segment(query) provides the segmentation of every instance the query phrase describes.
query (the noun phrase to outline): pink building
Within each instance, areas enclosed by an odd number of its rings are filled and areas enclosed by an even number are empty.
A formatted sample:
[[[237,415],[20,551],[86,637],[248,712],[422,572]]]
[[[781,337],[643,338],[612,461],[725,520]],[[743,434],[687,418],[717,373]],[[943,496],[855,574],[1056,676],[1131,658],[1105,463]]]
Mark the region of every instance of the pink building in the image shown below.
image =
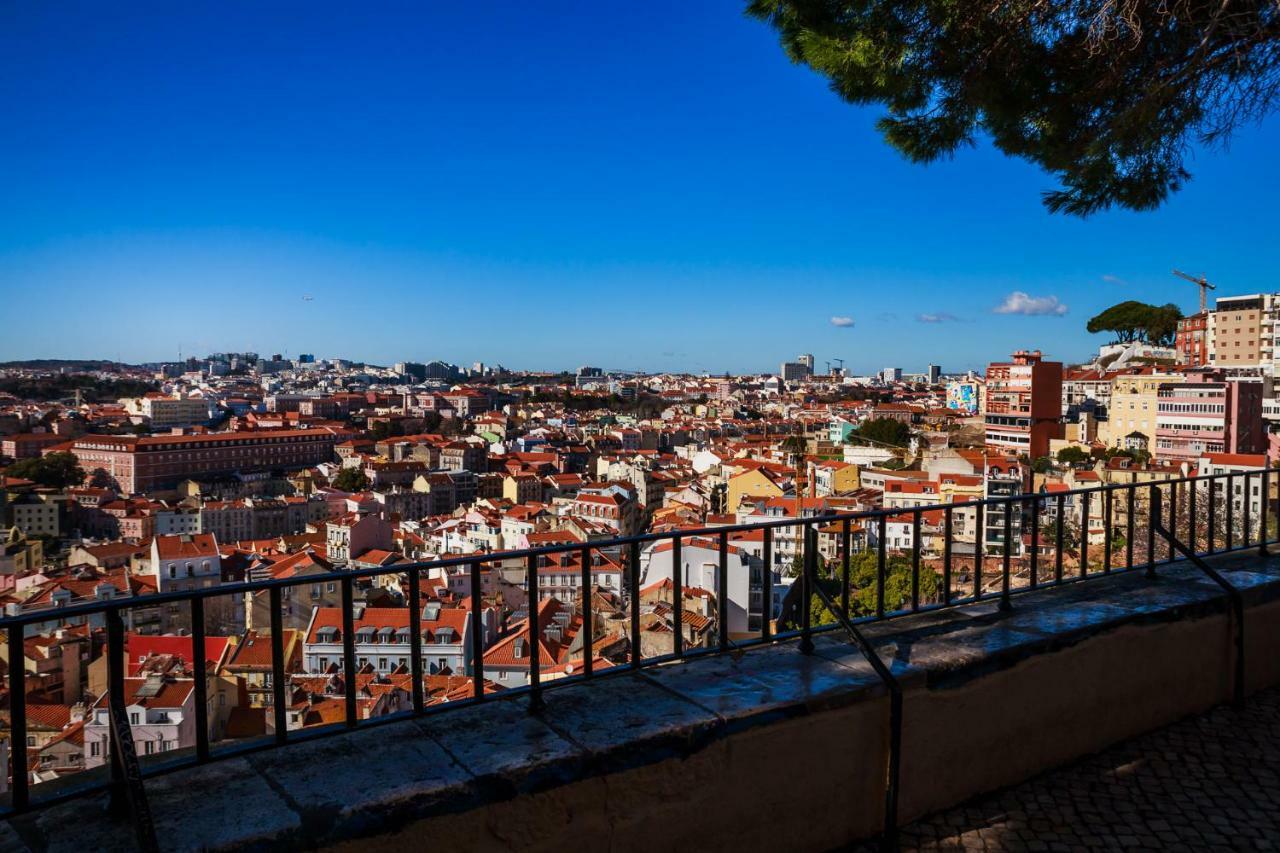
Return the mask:
[[[1255,382],[1226,382],[1220,374],[1205,371],[1195,375],[1188,381],[1162,386],[1158,393],[1155,454],[1158,459],[1195,464],[1203,455],[1211,453],[1251,454],[1267,452],[1268,440],[1262,416],[1262,384]]]

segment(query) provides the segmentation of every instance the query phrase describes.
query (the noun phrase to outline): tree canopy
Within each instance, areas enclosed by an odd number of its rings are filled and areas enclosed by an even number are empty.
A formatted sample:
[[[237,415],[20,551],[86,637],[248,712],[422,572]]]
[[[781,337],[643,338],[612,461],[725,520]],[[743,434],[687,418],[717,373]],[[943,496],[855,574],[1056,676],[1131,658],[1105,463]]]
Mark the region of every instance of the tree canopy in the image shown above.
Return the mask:
[[[1087,329],[1090,333],[1113,332],[1121,343],[1143,341],[1160,346],[1171,346],[1176,338],[1177,323],[1183,316],[1180,308],[1172,303],[1160,306],[1129,300],[1112,306],[1089,320]]]
[[[850,559],[850,616],[855,618],[876,613],[877,595],[876,579],[878,571],[878,554],[874,551],[868,550],[852,555]],[[911,560],[899,555],[888,555],[886,559],[885,611],[901,610],[911,604]],[[922,567],[920,571],[919,590],[921,603],[936,602],[941,596],[941,579],[935,571]],[[815,593],[810,600],[811,624],[817,625],[833,623],[835,619]],[[835,603],[840,601],[840,578],[821,578],[819,582]],[[837,572],[839,567],[832,564]]]
[[[877,444],[899,447],[906,447],[910,439],[910,427],[898,420],[891,418],[870,418],[862,423],[853,434]]]
[[[3,471],[6,476],[30,480],[42,486],[58,488],[80,485],[85,480],[85,473],[74,454],[67,452],[55,452],[38,457],[21,459]]]
[[[357,467],[344,467],[335,476],[332,484],[334,488],[347,492],[359,492],[369,487],[368,477],[362,469]]]
[[[1003,153],[1033,162],[1058,177],[1060,187],[1043,194],[1050,211],[1087,215],[1114,205],[1135,210],[1153,210],[1190,178],[1185,162],[1191,143],[1225,143],[1239,123],[1259,120],[1271,112],[1280,86],[1280,5],[1274,0],[1057,0],[1014,0],[992,4],[936,0],[749,0],[748,13],[774,25],[789,56],[826,76],[837,95],[854,104],[881,104],[888,110],[877,125],[888,142],[914,162],[929,162],[951,154],[983,134]]]

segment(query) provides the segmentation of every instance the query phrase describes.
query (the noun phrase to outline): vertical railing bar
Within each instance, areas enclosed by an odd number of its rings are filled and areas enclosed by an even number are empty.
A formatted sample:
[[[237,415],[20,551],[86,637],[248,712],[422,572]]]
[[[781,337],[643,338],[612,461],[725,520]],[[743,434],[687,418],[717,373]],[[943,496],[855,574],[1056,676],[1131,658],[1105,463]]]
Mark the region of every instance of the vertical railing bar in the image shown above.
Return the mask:
[[[982,599],[985,539],[984,519],[985,509],[985,502],[978,502],[975,508],[976,514],[975,535],[975,547],[973,581],[973,593],[975,601]]]
[[[1233,530],[1234,522],[1234,485],[1235,473],[1228,473],[1226,481],[1225,533],[1224,538],[1225,550],[1229,551],[1233,548],[1234,542]]]
[[[1156,557],[1154,547],[1155,530],[1162,524],[1162,493],[1158,485],[1153,483],[1151,487],[1149,500],[1150,504],[1148,514],[1149,518],[1148,533],[1148,558],[1145,576],[1148,580],[1157,578],[1156,567]]]
[[[846,517],[842,522],[841,543],[842,566],[841,581],[841,606],[846,618],[849,614],[851,573],[851,519]]]
[[[528,641],[530,647],[529,680],[530,692],[528,708],[530,713],[539,713],[545,706],[542,696],[541,679],[541,649],[542,629],[539,623],[539,607],[540,603],[538,569],[538,557],[530,554],[526,560],[526,586],[528,601],[527,609],[528,613],[527,623]]]
[[[1190,525],[1189,531],[1190,535],[1188,542],[1193,553],[1199,553],[1199,542],[1196,541],[1199,537],[1199,526],[1196,522],[1196,494],[1199,490],[1195,479],[1187,485],[1187,501],[1188,505],[1187,520]]]
[[[1247,547],[1252,544],[1251,503],[1250,497],[1251,485],[1251,476],[1254,472],[1245,470],[1244,475],[1244,483],[1242,493],[1242,536],[1241,547]]]
[[[729,647],[728,616],[728,532],[721,532],[719,536],[719,558],[717,580],[717,614],[719,647],[720,651],[727,651]]]
[[[1104,532],[1104,574],[1108,574],[1112,571],[1113,523],[1114,508],[1113,503],[1113,490],[1107,489],[1103,494]]]
[[[472,642],[471,656],[472,660],[473,697],[476,702],[483,701],[485,697],[484,654],[486,641],[484,620],[482,563],[478,559],[467,564],[470,577],[471,602]]]
[[[1265,461],[1261,479],[1259,530],[1258,538],[1260,555],[1264,557],[1269,556],[1268,543],[1269,532],[1268,527],[1269,505],[1270,501],[1269,488],[1270,470],[1271,462],[1268,455]]]
[[[1216,506],[1217,476],[1211,476],[1208,481],[1207,502],[1208,517],[1207,522],[1207,553],[1211,555],[1216,552],[1217,518]]]
[[[282,616],[282,587],[274,586],[269,589],[271,644],[273,724],[275,741],[279,746],[287,743],[287,719],[285,703],[285,670]]]
[[[880,515],[878,521],[878,545],[876,591],[876,619],[883,619],[885,614],[885,597],[887,530],[887,516]]]
[[[762,598],[762,639],[768,641],[772,635],[773,587],[773,543],[772,528],[764,528],[763,533],[763,560],[764,564]]]
[[[1063,582],[1064,572],[1065,526],[1066,522],[1065,511],[1065,494],[1059,493],[1056,498],[1057,518],[1055,537],[1055,581],[1060,584]]]
[[[920,578],[921,544],[922,510],[917,507],[913,510],[912,521],[912,566],[911,589],[911,611],[916,612],[920,607]]]
[[[1039,552],[1039,531],[1040,501],[1039,494],[1033,492],[1031,496],[1031,525],[1030,530],[1031,550],[1029,564],[1029,584],[1032,589],[1037,588],[1038,584]]]
[[[354,728],[358,722],[356,675],[356,660],[354,630],[354,596],[353,581],[350,575],[344,574],[340,580],[343,628],[345,721],[347,727]]]
[[[629,570],[630,622],[631,668],[639,668],[641,661],[640,598],[640,542],[631,542],[629,548]]]
[[[409,594],[408,598],[409,612],[411,696],[412,707],[415,714],[421,714],[425,707],[425,694],[423,680],[422,651],[422,614],[423,606],[421,594],[421,573],[417,567],[409,569]],[[473,632],[478,628],[473,624]],[[446,577],[450,570],[446,569]]]
[[[683,621],[683,574],[682,541],[680,536],[676,534],[672,541],[673,644],[673,653],[678,658],[682,656],[684,652]]]
[[[953,558],[952,551],[953,515],[954,505],[948,505],[944,510],[944,544],[943,567],[943,603],[947,605],[951,604],[952,562]],[[848,616],[848,608],[846,603],[845,612]]]
[[[1091,499],[1092,492],[1086,491],[1081,493],[1082,505],[1082,521],[1080,555],[1080,566],[1079,573],[1082,578],[1087,577],[1088,571],[1088,551],[1090,523]]]
[[[1004,504],[1005,515],[1003,532],[1004,544],[1002,564],[1001,593],[998,608],[1003,611],[1012,610],[1011,595],[1011,580],[1013,545],[1013,530],[1012,517],[1015,504],[1012,498]]]
[[[1168,512],[1169,520],[1168,529],[1172,537],[1176,538],[1178,533],[1179,493],[1178,482],[1174,480],[1170,482],[1170,500]],[[1176,557],[1174,551],[1171,547],[1167,547],[1167,562],[1172,563]]]
[[[815,648],[812,639],[812,612],[813,590],[817,582],[816,573],[816,533],[810,525],[801,523],[799,532],[802,543],[801,566],[801,594],[800,598],[801,614],[801,634],[799,649],[803,654],[811,654]]]
[[[1134,566],[1134,548],[1136,497],[1136,486],[1131,482],[1127,490],[1126,542],[1126,569],[1131,570]]]
[[[209,726],[208,719],[208,672],[206,648],[206,632],[204,602],[203,598],[192,598],[190,602],[191,608],[192,642],[192,669],[195,676],[194,693],[196,737],[196,763],[206,763],[210,758]]]
[[[9,670],[10,710],[10,767],[12,771],[11,804],[16,813],[24,811],[29,807],[29,785],[27,739],[25,674],[25,627],[21,625],[10,625],[7,632]],[[117,657],[123,656],[124,649],[109,646],[109,653],[114,651]],[[113,763],[112,782],[117,781]],[[117,661],[115,667],[121,667],[121,662]]]
[[[581,629],[584,633],[583,648],[583,674],[584,678],[592,676],[594,651],[593,644],[593,628],[591,594],[593,586],[591,566],[591,548],[589,544],[581,550],[582,569],[581,574],[583,624]]]

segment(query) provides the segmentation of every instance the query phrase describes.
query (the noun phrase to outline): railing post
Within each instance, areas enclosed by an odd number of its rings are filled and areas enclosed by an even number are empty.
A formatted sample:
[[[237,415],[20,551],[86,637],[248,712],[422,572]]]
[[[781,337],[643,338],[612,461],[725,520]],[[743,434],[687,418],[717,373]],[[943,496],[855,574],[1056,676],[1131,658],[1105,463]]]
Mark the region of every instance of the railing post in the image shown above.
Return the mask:
[[[678,658],[682,656],[684,652],[683,621],[683,565],[681,537],[677,534],[672,540],[672,563],[673,625],[673,654]]]
[[[773,533],[772,528],[764,528],[763,533],[763,546],[762,550],[764,566],[763,575],[762,604],[762,624],[761,628],[762,640],[768,641],[772,635],[773,595],[773,577],[774,573],[773,560]]]
[[[717,568],[717,612],[719,651],[728,651],[729,645],[728,616],[728,536],[727,532],[722,532],[719,536],[719,560]]]
[[[1011,594],[1011,578],[1013,547],[1013,529],[1012,518],[1014,503],[1013,499],[1009,499],[1004,505],[1005,512],[1003,533],[1004,543],[1002,566],[1001,591],[998,607],[1000,611],[1012,611]]]
[[[1031,498],[1031,517],[1030,532],[1031,550],[1029,562],[1029,586],[1034,589],[1038,586],[1039,538],[1039,495],[1033,492]]]
[[[1088,550],[1090,525],[1091,491],[1083,491],[1080,496],[1082,501],[1082,521],[1080,555],[1080,577],[1085,578],[1088,574]]]
[[[973,580],[974,601],[981,600],[982,594],[985,541],[985,529],[984,524],[985,504],[979,501],[975,507],[975,550]]]
[[[1059,493],[1056,498],[1056,513],[1057,519],[1055,535],[1055,582],[1059,584],[1063,583],[1064,570],[1065,528],[1066,521],[1065,512],[1065,494]]]
[[[344,573],[340,579],[343,628],[344,666],[344,682],[345,723],[348,728],[354,728],[358,723],[356,676],[357,665],[355,648],[354,625],[354,597],[353,580],[349,574]]]
[[[951,602],[952,564],[953,511],[954,504],[947,506],[944,510],[944,544],[943,567],[943,603],[948,606]],[[847,603],[844,611],[848,613]],[[848,583],[846,575],[846,588]]]
[[[1152,484],[1150,491],[1149,504],[1148,537],[1148,558],[1146,572],[1146,578],[1151,579],[1156,579],[1155,530],[1162,522],[1162,492],[1157,484]]]
[[[1207,506],[1208,513],[1207,526],[1207,551],[1211,556],[1216,550],[1216,515],[1216,492],[1217,480],[1216,476],[1210,476],[1208,483]]]
[[[631,659],[630,663],[633,668],[639,668],[641,660],[640,599],[640,543],[632,541],[629,546],[628,556],[629,564],[630,630]]]
[[[282,618],[282,589],[276,585],[269,589],[271,644],[272,690],[274,739],[279,746],[287,742],[287,728],[285,679],[286,677],[284,656]]]
[[[842,525],[841,544],[842,566],[842,573],[841,606],[846,615],[849,613],[851,574],[851,522],[850,518],[845,518]]]
[[[811,655],[814,650],[811,630],[813,589],[817,582],[816,573],[816,533],[809,525],[801,524],[801,530],[803,542],[801,585],[801,636],[799,648],[802,654]]]
[[[9,758],[12,775],[11,803],[14,810],[18,812],[26,810],[29,805],[29,789],[26,712],[25,667],[25,628],[21,625],[11,625],[7,632],[9,671],[10,739],[10,754]],[[116,773],[113,763],[112,778],[116,781]]]
[[[530,649],[530,669],[529,673],[530,693],[528,707],[529,713],[534,714],[541,712],[545,707],[541,689],[541,644],[542,634],[539,622],[539,587],[537,557],[531,554],[526,560],[528,608],[527,630]]]
[[[1259,552],[1262,557],[1269,557],[1268,542],[1269,531],[1268,526],[1269,506],[1270,500],[1269,487],[1270,461],[1268,457],[1262,471],[1261,484],[1259,530]]]
[[[885,600],[887,529],[887,516],[881,514],[879,518],[878,527],[878,545],[876,591],[876,619],[883,619],[885,614]]]
[[[588,545],[581,550],[581,558],[582,562],[581,575],[583,622],[583,677],[590,677],[593,672],[593,659],[594,655],[593,640],[593,626],[591,596],[593,586],[591,566],[591,547]]]
[[[1126,529],[1126,570],[1131,570],[1134,566],[1134,548],[1136,497],[1136,486],[1131,482],[1127,490]]]
[[[208,710],[208,667],[206,661],[206,633],[204,603],[203,598],[192,598],[190,602],[191,607],[192,643],[192,659],[191,664],[195,677],[194,687],[196,750],[197,762],[207,762],[210,757]]]
[[[470,587],[471,591],[472,659],[473,699],[478,702],[484,700],[485,690],[484,664],[485,632],[483,613],[482,566],[480,560],[469,563]]]
[[[1113,490],[1108,487],[1103,494],[1104,534],[1104,574],[1110,574],[1112,567],[1113,533],[1113,521],[1114,509]]]
[[[409,569],[409,594],[408,598],[409,612],[410,648],[411,700],[414,713],[422,713],[425,706],[422,661],[422,626],[421,621],[423,605],[421,598],[421,578],[420,571],[417,567]],[[479,627],[473,625],[473,631]]]
[[[920,578],[921,544],[922,512],[918,507],[912,513],[912,540],[911,611],[916,612],[920,607]]]

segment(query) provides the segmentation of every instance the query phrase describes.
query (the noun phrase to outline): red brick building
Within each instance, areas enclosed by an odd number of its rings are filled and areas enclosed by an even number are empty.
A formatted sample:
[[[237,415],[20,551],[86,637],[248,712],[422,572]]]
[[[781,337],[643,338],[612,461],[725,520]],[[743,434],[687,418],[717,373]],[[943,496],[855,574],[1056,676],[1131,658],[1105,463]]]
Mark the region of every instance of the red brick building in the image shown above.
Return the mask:
[[[84,435],[75,440],[71,449],[87,473],[102,468],[116,481],[122,494],[135,494],[173,487],[185,479],[261,471],[298,469],[333,460],[335,444],[339,436],[328,428],[256,431],[141,437],[106,435]]]
[[[1062,437],[1064,430],[1061,423],[1062,409],[1063,366],[1061,362],[1043,362],[1041,351],[1015,351],[1010,362],[989,364],[987,372],[984,416],[986,445],[989,449],[1026,456],[1032,459],[1049,454],[1049,440]]]
[[[1209,354],[1208,312],[1201,312],[1178,320],[1175,345],[1178,363],[1185,366],[1197,367],[1209,364]]]

